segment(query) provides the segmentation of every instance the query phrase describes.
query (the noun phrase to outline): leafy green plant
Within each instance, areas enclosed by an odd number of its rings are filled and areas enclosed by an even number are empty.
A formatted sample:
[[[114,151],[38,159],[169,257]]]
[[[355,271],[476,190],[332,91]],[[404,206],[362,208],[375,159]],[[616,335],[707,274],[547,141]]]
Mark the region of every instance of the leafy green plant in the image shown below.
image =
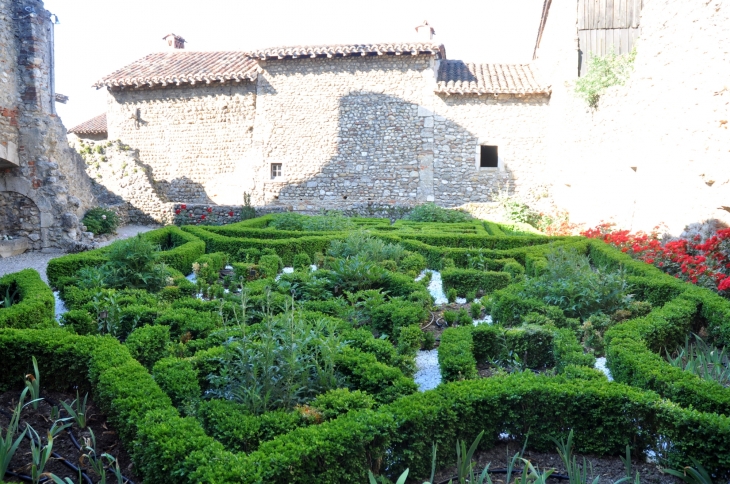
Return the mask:
[[[69,404],[63,401],[60,402],[68,414],[76,423],[81,429],[86,429],[87,421],[88,416],[87,411],[87,404],[88,392],[82,402],[79,396],[78,389],[77,391],[77,398]]]
[[[0,427],[0,476],[5,476],[11,462],[20,444],[27,433],[28,427],[14,440],[13,439],[18,430],[20,416],[25,398],[25,394],[28,390],[26,387],[21,394],[19,401],[12,414],[4,436],[2,432],[2,427]]]
[[[0,308],[9,308],[18,301],[19,289],[16,284],[9,284],[5,289],[4,294],[0,300]]]
[[[85,452],[82,456],[82,461],[86,461],[94,473],[99,476],[99,484],[106,484],[107,480],[107,471],[111,472],[115,478],[117,484],[123,484],[124,480],[118,461],[111,455],[105,452],[98,456],[95,435],[90,427],[89,429],[90,437],[84,439],[84,444],[81,449]],[[51,476],[55,483],[66,484],[53,474]]]
[[[473,303],[472,303],[469,309],[470,314],[473,319],[478,319],[481,315],[483,307],[480,303],[475,302]]]
[[[106,273],[105,281],[110,288],[141,288],[152,292],[156,292],[166,285],[168,276],[165,264],[158,263],[158,248],[152,242],[138,234],[137,236],[113,244],[108,253],[108,262],[103,266]]]
[[[44,475],[44,469],[52,457],[54,439],[63,430],[71,426],[71,423],[63,423],[66,419],[62,419],[54,422],[48,432],[47,437],[46,444],[43,446],[40,436],[30,425],[26,425],[26,429],[30,431],[29,435],[31,451],[31,471],[30,475],[33,483],[37,484]]]
[[[372,289],[381,283],[387,271],[364,255],[359,255],[351,258],[339,259],[333,264],[332,271],[333,283],[342,291],[356,291]]]
[[[367,233],[360,231],[351,234],[343,240],[333,240],[330,244],[327,255],[337,258],[351,258],[359,256],[373,262],[381,262],[387,260],[398,262],[409,254],[402,245],[395,243],[387,243],[380,239],[373,237]],[[419,264],[420,260],[415,262]]]
[[[606,91],[610,87],[618,85],[624,85],[633,71],[633,67],[636,56],[636,47],[629,54],[619,55],[611,52],[603,56],[596,55],[592,56],[588,64],[586,74],[577,80],[575,88],[575,92],[577,96],[584,99],[590,107],[597,108],[600,98]]]
[[[447,299],[449,303],[453,304],[456,300],[458,295],[457,293],[457,289],[455,288],[450,288],[447,292]]]
[[[87,230],[97,235],[109,234],[115,232],[119,225],[119,217],[114,211],[98,207],[88,210],[82,220],[82,224],[86,226]]]
[[[444,320],[449,326],[453,326],[456,321],[457,321],[458,317],[458,312],[451,310],[447,310],[443,312],[442,316]]]
[[[433,333],[429,331],[425,331],[424,334],[423,338],[422,349],[426,351],[433,349],[435,345],[435,337]]]
[[[211,395],[242,403],[253,415],[279,408],[293,408],[320,393],[338,386],[339,378],[335,368],[335,356],[339,354],[345,343],[337,334],[332,320],[323,318],[308,322],[301,314],[290,309],[276,316],[266,316],[259,330],[251,331],[245,324],[241,325],[242,335],[226,343],[226,351],[221,360],[221,372],[208,376],[212,386]]]
[[[685,466],[682,470],[668,469],[664,469],[664,472],[679,478],[689,484],[712,484],[713,480],[707,471],[695,458],[691,458],[694,467]]]
[[[529,279],[525,283],[521,296],[527,299],[532,298],[542,299],[546,304],[557,306],[569,317],[577,317],[584,321],[594,314],[601,312],[610,314],[629,305],[632,299],[625,270],[610,270],[605,267],[591,267],[589,258],[572,249],[566,250],[559,248],[547,254],[547,269],[541,276]]]
[[[405,219],[418,222],[429,222],[452,223],[468,222],[473,219],[471,215],[463,211],[451,209],[445,209],[438,206],[434,202],[430,202],[414,207]]]
[[[600,476],[596,476],[592,481],[589,481],[589,474],[592,478],[592,466],[583,457],[583,465],[579,464],[577,458],[573,453],[574,449],[573,438],[573,430],[571,430],[568,436],[567,440],[560,439],[559,441],[553,438],[551,440],[556,444],[558,453],[560,456],[566,469],[570,484],[585,484],[589,482],[596,484],[600,481]],[[627,476],[614,483],[619,484],[629,479]]]
[[[667,360],[671,365],[694,374],[708,381],[715,381],[726,387],[730,385],[730,358],[727,353],[727,349],[714,347],[708,344],[701,338],[697,335],[693,333],[693,341],[691,342],[689,336],[686,340],[684,346],[680,348],[675,352],[676,356],[672,357],[667,350]]]
[[[34,374],[25,374],[25,385],[30,394],[31,400],[32,405],[34,410],[38,410],[38,405],[40,398],[40,375],[36,358],[32,356],[33,367],[34,369]]]

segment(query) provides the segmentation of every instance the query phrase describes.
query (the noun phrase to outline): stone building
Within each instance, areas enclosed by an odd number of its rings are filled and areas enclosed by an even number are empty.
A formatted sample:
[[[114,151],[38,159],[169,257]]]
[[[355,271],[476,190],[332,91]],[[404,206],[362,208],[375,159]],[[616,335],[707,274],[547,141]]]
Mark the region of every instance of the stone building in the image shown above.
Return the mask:
[[[22,2],[0,0],[0,238],[13,238],[15,246],[39,250],[67,249],[86,244],[88,239],[79,222],[79,217],[91,206],[90,183],[78,154],[68,146],[65,129],[56,114],[55,103],[66,98],[54,91],[53,16],[44,9],[41,0],[29,0]]]
[[[244,191],[252,195],[254,204],[306,210],[352,207],[371,204],[407,206],[432,200],[446,207],[471,202],[488,202],[499,189],[511,189],[538,181],[542,167],[542,146],[550,89],[531,65],[476,64],[447,59],[444,47],[430,40],[433,30],[428,24],[421,26],[428,38],[416,42],[275,48],[249,52],[191,52],[181,49],[185,42],[171,41],[169,51],[153,53],[101,79],[95,87],[108,89],[106,124],[109,139],[116,139],[138,151],[140,162],[149,168],[163,199],[181,203],[242,204]],[[80,136],[84,127],[72,128]]]
[[[593,224],[612,219],[624,227],[647,230],[664,221],[675,234],[686,224],[713,217],[730,222],[730,105],[729,10],[722,0],[627,0],[619,3],[608,0],[545,1],[541,18],[535,20],[537,32],[533,62],[522,65],[475,64],[447,58],[444,47],[432,41],[434,31],[426,22],[418,28],[422,40],[402,43],[281,47],[248,52],[187,52],[180,36],[166,35],[167,50],[149,55],[101,79],[94,86],[108,89],[107,136],[130,147],[149,178],[142,192],[167,204],[241,204],[244,192],[252,194],[254,204],[313,212],[321,208],[356,209],[366,206],[397,206],[432,201],[444,206],[491,202],[498,191],[521,197],[538,193],[546,203],[566,210],[574,221]],[[634,71],[626,85],[612,87],[602,95],[596,110],[574,95],[576,82],[585,73],[591,56],[626,52],[637,47]],[[138,205],[156,204],[145,197]]]

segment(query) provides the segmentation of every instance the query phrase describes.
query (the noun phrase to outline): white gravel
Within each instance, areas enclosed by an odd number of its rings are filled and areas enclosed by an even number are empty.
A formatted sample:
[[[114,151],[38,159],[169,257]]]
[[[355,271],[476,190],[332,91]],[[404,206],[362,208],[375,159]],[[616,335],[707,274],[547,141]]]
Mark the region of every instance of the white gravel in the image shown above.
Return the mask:
[[[609,369],[607,368],[606,363],[606,359],[605,357],[601,357],[596,359],[595,368],[603,372],[607,377],[609,381],[613,381],[613,378]]]
[[[427,351],[419,351],[416,356],[416,366],[417,370],[414,379],[418,386],[420,391],[426,391],[437,387],[441,382],[441,376],[438,361],[438,349],[434,349]]]
[[[426,269],[414,280],[418,281],[421,280],[428,271],[432,274],[431,280],[427,289],[434,299],[434,304],[437,306],[448,303],[448,300],[445,293],[444,294],[442,279],[440,272]]]
[[[43,280],[47,283],[46,272],[46,268],[49,260],[62,256],[64,252],[58,251],[49,253],[37,252],[29,252],[11,257],[4,258],[0,258],[0,277],[11,273],[20,271],[24,269],[33,269],[37,270]],[[116,240],[126,239],[135,235],[155,229],[160,227],[143,225],[126,225],[123,227],[119,227],[115,236],[109,240],[99,243],[100,248],[110,244]]]

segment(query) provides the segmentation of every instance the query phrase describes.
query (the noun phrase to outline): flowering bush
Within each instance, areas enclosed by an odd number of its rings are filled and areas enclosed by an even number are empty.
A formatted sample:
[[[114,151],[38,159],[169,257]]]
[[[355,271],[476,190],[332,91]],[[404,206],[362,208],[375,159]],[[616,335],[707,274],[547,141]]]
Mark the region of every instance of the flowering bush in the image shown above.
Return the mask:
[[[615,230],[612,224],[607,223],[581,233],[588,238],[599,238],[637,259],[656,266],[665,272],[678,278],[719,292],[723,296],[730,298],[730,228],[722,228],[706,239],[697,234],[688,239],[682,238],[674,239],[664,243],[660,239],[657,226],[651,233],[638,232],[633,234],[626,230]]]

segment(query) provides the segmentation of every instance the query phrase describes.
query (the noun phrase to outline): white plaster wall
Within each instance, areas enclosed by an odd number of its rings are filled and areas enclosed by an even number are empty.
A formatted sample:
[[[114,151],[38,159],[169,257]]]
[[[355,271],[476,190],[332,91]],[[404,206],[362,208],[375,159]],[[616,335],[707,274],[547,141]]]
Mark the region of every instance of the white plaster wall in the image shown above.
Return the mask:
[[[728,212],[717,207],[730,206],[730,64],[730,5],[720,0],[652,0],[645,3],[641,20],[642,31],[633,75],[625,86],[611,88],[601,99],[597,111],[589,110],[583,102],[572,95],[575,77],[553,82],[547,152],[548,164],[555,167],[553,193],[557,202],[569,210],[573,220],[592,224],[611,219],[625,227],[647,230],[662,222],[667,224],[671,232],[678,233],[686,224],[709,218],[718,218],[729,221]],[[546,34],[553,52],[541,52],[545,60],[557,59],[570,48],[568,39],[548,30],[557,23],[569,25],[570,7],[550,12]]]

